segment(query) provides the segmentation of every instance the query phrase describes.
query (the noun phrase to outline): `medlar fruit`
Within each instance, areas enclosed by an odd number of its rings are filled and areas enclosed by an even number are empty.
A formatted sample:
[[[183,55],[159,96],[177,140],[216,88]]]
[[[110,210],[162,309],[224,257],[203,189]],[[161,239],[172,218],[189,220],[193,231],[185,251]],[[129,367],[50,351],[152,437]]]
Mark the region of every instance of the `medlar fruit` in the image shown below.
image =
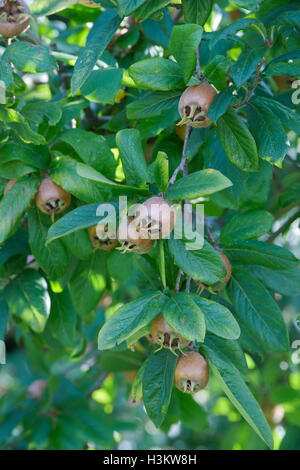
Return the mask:
[[[132,224],[132,220],[131,222],[128,217],[127,220],[121,222],[118,228],[117,237],[121,245],[118,249],[123,253],[132,252],[140,254],[144,254],[151,250],[152,246],[153,248],[154,241],[150,239],[145,239],[141,238],[139,234],[136,230],[136,226]]]
[[[15,178],[13,179],[12,179],[9,181],[8,182],[5,187],[4,190],[3,195],[4,193],[4,197],[5,196],[7,192],[8,192],[17,181],[17,179]]]
[[[206,127],[211,124],[211,120],[207,116],[207,114],[209,107],[217,95],[217,92],[213,86],[203,81],[201,84],[193,86],[187,88],[181,96],[178,107],[179,113],[182,119],[177,125],[187,125],[198,128]]]
[[[174,384],[178,389],[186,393],[195,393],[202,389],[206,387],[209,379],[209,371],[208,364],[205,358],[200,354],[196,352],[190,352],[181,356],[178,361],[176,367],[175,371]]]
[[[142,238],[149,238],[154,239],[165,238],[170,234],[174,227],[176,218],[176,214],[175,209],[172,204],[162,198],[163,197],[154,196],[144,202],[138,209],[135,216],[136,220],[138,223],[137,228],[140,233]]]
[[[164,347],[170,349],[173,353],[173,349],[178,349],[180,350],[186,347],[190,342],[190,341],[182,337],[177,333],[173,331],[173,330],[165,320],[162,314],[160,314],[152,321],[151,331],[151,335],[154,342],[159,345],[163,348]]]
[[[29,24],[30,20],[30,11],[27,5],[24,0],[4,0],[4,5],[0,9],[0,34],[5,38],[11,38],[17,36],[26,30]]]
[[[43,180],[38,189],[35,199],[37,207],[43,212],[51,216],[52,220],[54,220],[54,215],[62,212],[70,205],[71,201],[71,195],[58,185],[49,178]]]
[[[99,224],[100,225],[89,227],[88,229],[88,233],[92,244],[95,249],[99,249],[101,250],[108,251],[114,248],[118,243],[118,241],[115,234],[108,233],[108,229],[107,225],[103,225]]]

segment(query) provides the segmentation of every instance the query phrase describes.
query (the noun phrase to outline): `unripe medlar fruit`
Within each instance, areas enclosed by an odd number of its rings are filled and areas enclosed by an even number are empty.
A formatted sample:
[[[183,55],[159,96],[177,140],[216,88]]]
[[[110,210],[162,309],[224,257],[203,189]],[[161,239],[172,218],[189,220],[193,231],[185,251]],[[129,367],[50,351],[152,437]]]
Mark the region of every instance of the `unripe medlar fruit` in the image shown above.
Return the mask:
[[[8,182],[5,187],[4,190],[3,195],[4,193],[4,197],[6,194],[13,186],[17,181],[17,179],[15,178],[13,179],[12,179],[9,181]]]
[[[135,215],[135,220],[137,224],[137,229],[140,233],[142,238],[158,239],[167,237],[174,228],[176,217],[175,209],[172,204],[162,198],[163,197],[154,196],[144,202],[138,209]]]
[[[108,232],[108,226],[99,224],[97,226],[93,226],[88,228],[88,233],[92,244],[95,249],[99,249],[101,250],[108,251],[114,248],[118,244],[118,240],[116,238],[116,234],[112,234]]]
[[[226,270],[226,275],[219,281],[209,286],[209,285],[196,281],[196,284],[200,287],[199,292],[203,291],[203,289],[207,289],[207,288],[211,291],[219,291],[225,288],[226,285],[230,279],[231,278],[232,270],[230,262],[226,255],[221,252],[218,252],[218,253],[222,260]]]
[[[181,96],[178,107],[179,113],[182,119],[177,125],[187,125],[198,128],[206,127],[211,124],[211,120],[207,116],[208,109],[217,94],[217,92],[213,86],[203,81],[201,84],[193,86],[187,88]]]
[[[175,372],[174,383],[177,388],[183,392],[188,393],[195,393],[202,389],[206,387],[209,379],[209,371],[208,364],[205,358],[200,354],[196,352],[190,352],[181,356],[178,361],[176,367]]]
[[[136,227],[133,223],[133,221],[130,221],[128,217],[127,220],[121,222],[118,228],[117,236],[121,246],[119,249],[122,253],[132,252],[140,254],[144,254],[151,250],[152,246],[153,248],[154,241],[150,239],[146,239],[140,238],[140,234],[136,231]]]
[[[0,9],[0,33],[3,37],[7,38],[11,38],[17,36],[26,30],[29,24],[30,20],[30,11],[27,5],[24,0],[5,0],[3,5]]]
[[[162,347],[168,348],[172,351],[174,349],[178,349],[180,350],[188,346],[190,340],[185,339],[175,332],[173,330],[165,320],[162,314],[160,314],[152,321],[151,331],[151,335],[154,342]]]
[[[70,205],[71,201],[71,195],[58,185],[49,178],[45,178],[42,182],[39,187],[35,198],[36,204],[41,211],[51,216],[53,222],[54,219],[54,215],[62,212]]]

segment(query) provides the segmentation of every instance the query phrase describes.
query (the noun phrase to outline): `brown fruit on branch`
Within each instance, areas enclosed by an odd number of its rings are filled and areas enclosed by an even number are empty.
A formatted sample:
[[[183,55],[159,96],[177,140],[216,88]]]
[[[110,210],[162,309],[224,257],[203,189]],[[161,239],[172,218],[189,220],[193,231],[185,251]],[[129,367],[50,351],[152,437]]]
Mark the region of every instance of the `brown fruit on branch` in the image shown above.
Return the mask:
[[[35,199],[37,207],[43,212],[51,216],[53,220],[54,215],[62,212],[70,205],[71,201],[71,195],[58,185],[49,178],[43,180],[38,189]]]
[[[4,193],[4,197],[5,196],[7,192],[8,192],[17,181],[17,179],[15,178],[13,179],[12,179],[9,181],[8,182],[5,187],[4,190],[3,195]]]
[[[7,0],[4,4],[0,9],[0,34],[5,38],[11,38],[19,35],[26,30],[29,25],[30,19],[30,11],[27,5],[24,0],[15,0],[11,1]]]
[[[207,116],[207,114],[209,107],[217,95],[217,92],[213,86],[205,82],[198,85],[189,87],[188,87],[181,96],[178,107],[179,113],[182,119],[177,125],[187,125],[198,128],[206,127],[211,124],[211,120]]]
[[[144,202],[138,209],[135,217],[138,222],[137,226],[142,238],[148,238],[155,239],[166,238],[170,234],[174,227],[176,219],[176,212],[172,204],[161,197],[154,196]]]
[[[154,342],[162,347],[168,348],[169,350],[177,349],[181,350],[189,345],[190,341],[182,337],[172,329],[169,325],[165,320],[162,314],[160,314],[152,321],[151,331],[151,335]]]
[[[183,392],[188,393],[195,393],[202,389],[206,387],[209,379],[209,371],[208,364],[205,358],[200,354],[196,352],[189,352],[179,358],[175,371],[174,383],[177,388]]]
[[[108,233],[108,229],[107,225],[102,225],[100,224],[96,226],[89,227],[88,230],[89,237],[94,248],[106,251],[113,249],[118,243],[116,236],[116,234],[112,234]]]
[[[118,228],[117,237],[120,243],[121,247],[117,248],[123,253],[132,252],[140,254],[144,254],[151,250],[152,246],[153,248],[154,241],[150,239],[145,239],[141,238],[135,227],[129,219],[121,222]]]

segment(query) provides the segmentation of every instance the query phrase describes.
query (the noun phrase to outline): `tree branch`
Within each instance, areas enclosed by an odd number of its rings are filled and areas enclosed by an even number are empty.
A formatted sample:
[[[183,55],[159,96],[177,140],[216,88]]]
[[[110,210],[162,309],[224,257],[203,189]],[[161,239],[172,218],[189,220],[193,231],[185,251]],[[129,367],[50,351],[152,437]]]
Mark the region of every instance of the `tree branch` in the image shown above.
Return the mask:
[[[291,216],[291,217],[286,220],[278,230],[271,234],[267,240],[268,243],[271,243],[282,233],[297,219],[300,218],[300,210],[298,210],[298,211]]]
[[[260,75],[261,70],[263,66],[266,61],[266,59],[264,56],[263,58],[258,64],[256,68],[255,75],[255,79],[253,84],[251,88],[249,89],[248,90],[246,95],[243,101],[236,105],[232,105],[232,106],[234,109],[238,109],[247,104],[249,101],[257,86],[261,80]]]
[[[192,131],[192,127],[187,125],[184,143],[182,153],[181,161],[179,165],[175,170],[172,175],[168,183],[167,188],[171,185],[175,183],[176,180],[179,173],[182,172],[184,176],[185,175],[187,174],[188,170],[188,162],[186,154],[186,150],[190,136]]]

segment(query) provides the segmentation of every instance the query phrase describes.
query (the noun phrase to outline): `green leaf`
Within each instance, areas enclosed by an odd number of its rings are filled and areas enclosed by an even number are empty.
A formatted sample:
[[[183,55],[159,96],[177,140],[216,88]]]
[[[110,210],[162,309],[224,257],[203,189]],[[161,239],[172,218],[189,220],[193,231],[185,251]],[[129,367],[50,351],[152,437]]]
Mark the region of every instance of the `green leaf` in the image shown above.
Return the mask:
[[[9,314],[9,311],[8,306],[6,302],[2,296],[1,295],[0,302],[0,341],[4,341],[6,332],[7,322]]]
[[[284,75],[296,76],[300,74],[300,61],[298,60],[293,60],[292,62],[288,62],[276,63],[269,65],[269,66],[264,72],[264,76]]]
[[[36,73],[47,72],[56,68],[56,62],[50,53],[48,47],[41,45],[36,45],[23,41],[14,41],[6,48],[2,59],[12,62],[17,69],[23,72],[32,73]]]
[[[72,301],[78,314],[83,315],[90,313],[97,305],[106,287],[106,254],[98,250],[94,252],[91,258],[87,261],[83,261],[79,262],[70,282],[70,289]]]
[[[239,341],[228,339],[223,338],[219,337],[214,334],[208,332],[205,339],[205,344],[221,357],[223,357],[227,360],[231,362],[239,371],[243,376],[247,377],[249,372],[245,355]]]
[[[7,123],[13,130],[17,133],[18,137],[26,143],[31,143],[35,145],[41,145],[46,144],[45,138],[39,134],[33,131],[24,117],[17,111],[13,109],[7,109],[3,107],[0,110],[0,121]]]
[[[176,394],[176,397],[179,403],[179,419],[183,426],[193,430],[193,431],[200,432],[206,429],[208,425],[205,412],[201,406],[194,400],[192,396],[182,392],[176,389],[173,389],[173,394]],[[168,415],[171,413],[172,401],[171,403]]]
[[[154,423],[156,427],[160,427],[166,416],[169,407],[173,385],[174,375],[177,361],[177,357],[167,349],[163,349],[157,352],[152,351],[146,362],[143,378],[143,397],[144,403],[148,416]]]
[[[164,152],[159,151],[157,155],[156,159],[154,163],[153,170],[154,178],[159,190],[162,192],[165,192],[168,183],[169,177],[169,163],[167,154]]]
[[[115,10],[105,10],[96,21],[91,29],[87,38],[86,45],[80,52],[74,68],[71,84],[71,89],[73,96],[79,88],[81,88],[92,72],[95,65],[98,59],[102,54],[118,28],[121,22],[121,19]]]
[[[51,15],[58,12],[58,11],[63,10],[78,2],[77,0],[34,0],[30,7],[31,12],[34,16],[38,16]]]
[[[258,20],[253,18],[243,18],[236,21],[228,26],[213,33],[212,37],[209,42],[209,46],[212,50],[216,44],[220,41],[222,41],[226,39],[231,36],[236,36],[236,33],[241,30],[245,30],[246,29],[254,23],[258,22]]]
[[[17,277],[9,283],[5,290],[5,297],[9,307],[14,316],[18,318],[36,333],[40,333],[44,330],[50,311],[50,298],[47,289],[47,282],[39,273],[32,269],[26,269],[23,274]]]
[[[69,157],[62,156],[58,158],[54,161],[53,168],[51,171],[50,176],[54,182],[79,199],[87,203],[102,202],[106,199],[109,193],[109,188],[101,186],[91,181],[87,180],[78,173],[78,167],[86,169],[87,173],[89,170],[97,172],[88,166],[77,162],[77,161]]]
[[[152,89],[162,91],[184,88],[184,83],[182,71],[178,64],[170,60],[162,58],[153,58],[139,61],[129,67],[128,72],[130,76],[138,87],[148,89]]]
[[[210,106],[207,114],[210,119],[215,122],[225,113],[230,103],[232,102],[233,98],[232,91],[233,93],[233,88],[231,87],[227,87],[219,93],[217,95],[213,101]]]
[[[40,146],[36,146],[29,144],[25,144],[21,142],[13,141],[9,141],[3,144],[0,148],[0,160],[2,164],[12,161],[21,161],[26,164],[30,165],[36,168],[45,169],[49,166],[50,155],[49,154],[48,148]]]
[[[286,141],[287,136],[279,117],[275,114],[267,107],[258,101],[252,101],[248,103],[247,110],[250,129],[256,141],[259,155],[263,158],[276,162],[283,160],[286,153],[287,146]]]
[[[240,328],[237,322],[232,314],[229,309],[222,305],[216,302],[209,300],[194,294],[192,294],[192,299],[201,310],[203,313],[205,318],[205,322],[207,330],[211,332],[220,337],[228,339],[238,339],[240,335]]]
[[[139,131],[135,129],[123,129],[116,134],[116,142],[120,151],[120,155],[126,179],[129,184],[141,187],[146,185],[148,181],[147,167],[142,145],[141,137]]]
[[[300,134],[300,124],[299,115],[292,109],[273,99],[269,98],[261,97],[256,97],[253,103],[258,103],[265,106],[271,111],[280,119],[283,126],[293,130],[296,134]]]
[[[92,132],[88,132],[82,129],[71,129],[62,133],[59,137],[60,140],[70,145],[77,153],[82,161],[108,177],[114,177],[117,163],[110,149],[104,136],[96,134]],[[102,158],[98,158],[100,154]]]
[[[143,4],[138,8],[136,9],[135,13],[135,17],[138,18],[145,20],[150,17],[157,11],[163,8],[168,5],[169,1],[170,0],[156,0],[154,5],[153,0],[144,0]]]
[[[265,267],[259,266],[251,266],[251,269],[254,275],[259,278],[262,283],[266,286],[273,291],[284,295],[291,296],[299,296],[300,276],[300,269],[296,267],[291,269],[285,270],[273,270]]]
[[[263,210],[242,214],[238,214],[230,219],[227,223],[222,229],[220,237],[221,242],[227,244],[233,244],[238,241],[242,240],[246,240],[259,237],[270,231],[272,227],[274,219],[272,215],[268,212],[264,210]]]
[[[82,229],[80,230],[74,231],[63,238],[62,242],[69,252],[73,254],[77,258],[80,260],[88,260],[92,255],[93,251],[93,247],[91,243],[89,238],[88,231]]]
[[[216,283],[224,277],[224,266],[222,261],[218,254],[208,242],[204,241],[203,249],[197,250],[187,250],[184,241],[173,238],[169,240],[169,245],[171,253],[173,254],[175,263],[188,275],[193,279],[209,285]]]
[[[172,109],[177,109],[179,99],[181,95],[181,91],[175,91],[163,92],[148,92],[139,99],[128,104],[127,108],[126,106],[128,120],[129,119],[141,119],[149,117],[159,116],[165,111]]]
[[[58,238],[66,236],[75,232],[79,230],[87,228],[98,224],[98,223],[104,216],[97,216],[97,210],[101,204],[95,203],[81,206],[68,213],[55,222],[50,228],[48,232],[47,239],[47,244]]]
[[[217,89],[221,90],[227,88],[227,78],[228,70],[230,66],[230,59],[222,55],[215,55],[212,59],[204,68],[204,73],[208,80],[213,83]]]
[[[144,195],[148,195],[149,193],[148,189],[133,187],[134,186],[123,185],[110,180],[104,176],[99,172],[88,166],[83,164],[77,163],[76,168],[77,173],[83,178],[97,182],[99,186],[103,188],[102,191],[106,189],[110,189],[114,191],[121,192],[123,195],[129,193],[136,193]]]
[[[119,309],[114,314],[105,324],[99,332],[98,343],[98,348],[101,350],[110,349],[121,343],[138,331],[150,323],[160,312],[166,298],[161,292],[155,290],[155,292],[139,298],[136,300],[126,304]]]
[[[117,8],[118,12],[120,16],[127,16],[129,15],[147,0],[117,0],[118,7]]]
[[[231,70],[231,75],[237,87],[239,87],[247,81],[255,71],[257,65],[261,60],[265,52],[266,48],[255,49],[250,48],[245,51],[241,53],[237,61],[233,66]]]
[[[230,180],[219,172],[219,171],[211,169],[207,169],[203,170],[197,171],[178,180],[167,189],[165,196],[169,199],[183,200],[184,199],[195,199],[201,196],[212,194],[222,190],[231,186],[232,184]]]
[[[0,227],[0,243],[3,243],[16,229],[26,209],[30,206],[31,202],[34,197],[40,183],[40,179],[32,176],[16,182],[3,198],[0,203],[0,218],[1,222]]]
[[[99,366],[101,370],[109,372],[128,371],[135,371],[140,368],[144,358],[144,355],[137,351],[125,350],[127,351],[103,351],[100,356],[99,362]]]
[[[92,72],[81,88],[81,92],[85,97],[91,101],[98,103],[109,104],[114,104],[116,96],[120,87],[122,81],[123,73],[123,69],[113,68],[107,68],[103,69],[92,71]]]
[[[191,341],[197,341],[202,342],[204,341],[206,329],[204,316],[200,307],[193,300],[193,298],[189,293],[181,292],[176,294],[165,303],[162,313],[166,321],[175,332],[179,333],[182,337]]]
[[[10,87],[12,85],[13,81],[13,74],[11,66],[9,63],[2,59],[0,63],[0,80],[4,83],[6,87]]]
[[[273,442],[272,433],[266,420],[258,404],[242,378],[237,368],[223,357],[215,353],[215,351],[207,347],[205,349],[209,358],[211,367],[215,376],[225,393],[243,417],[266,444],[271,448],[273,448]]]
[[[130,400],[132,403],[136,403],[142,400],[143,396],[142,383],[144,373],[146,364],[145,360],[142,365],[139,369],[132,385],[132,387],[130,395]]]
[[[258,345],[258,350],[286,351],[289,346],[287,330],[280,309],[267,290],[256,278],[244,269],[243,271],[234,271],[228,289],[229,294],[235,309],[235,315],[239,322],[241,329],[241,341],[248,349],[253,350],[246,337],[250,336],[252,342]]]
[[[51,280],[55,280],[63,276],[68,271],[70,260],[67,252],[61,241],[57,240],[49,246],[45,246],[47,234],[51,221],[50,217],[36,208],[31,208],[28,213],[29,244],[32,252],[37,262]]]
[[[21,228],[0,247],[0,267],[11,257],[17,254],[22,254],[20,253],[28,254],[30,250],[29,249],[27,233],[24,229],[25,228]]]
[[[213,0],[183,0],[182,2],[184,18],[187,23],[195,23],[203,26],[207,20],[212,10],[213,6]]]
[[[202,27],[196,24],[187,24],[183,25],[177,25],[173,28],[170,41],[169,48],[171,53],[175,58],[178,64],[182,67],[184,76],[185,83],[187,83],[191,77],[193,73],[196,66],[197,56],[197,50],[199,46],[201,39],[203,31]]]
[[[254,139],[245,124],[235,111],[229,108],[217,122],[217,132],[222,145],[230,161],[241,169],[248,171],[256,171],[258,168],[258,157],[256,145]]]
[[[261,265],[271,269],[280,270],[290,269],[297,266],[298,262],[297,258],[288,250],[280,246],[272,245],[262,241],[245,241],[234,245],[229,248],[225,248],[225,252],[231,260],[247,264]]]
[[[65,289],[62,293],[53,295],[51,299],[51,310],[50,315],[47,326],[50,330],[53,336],[60,342],[67,347],[71,347],[74,346],[76,330],[76,313],[73,307],[70,294],[68,289]]]
[[[62,111],[61,107],[54,102],[40,101],[26,104],[22,109],[22,114],[27,118],[29,122],[34,123],[38,125],[45,120],[50,126],[56,125],[60,120],[62,116]]]

